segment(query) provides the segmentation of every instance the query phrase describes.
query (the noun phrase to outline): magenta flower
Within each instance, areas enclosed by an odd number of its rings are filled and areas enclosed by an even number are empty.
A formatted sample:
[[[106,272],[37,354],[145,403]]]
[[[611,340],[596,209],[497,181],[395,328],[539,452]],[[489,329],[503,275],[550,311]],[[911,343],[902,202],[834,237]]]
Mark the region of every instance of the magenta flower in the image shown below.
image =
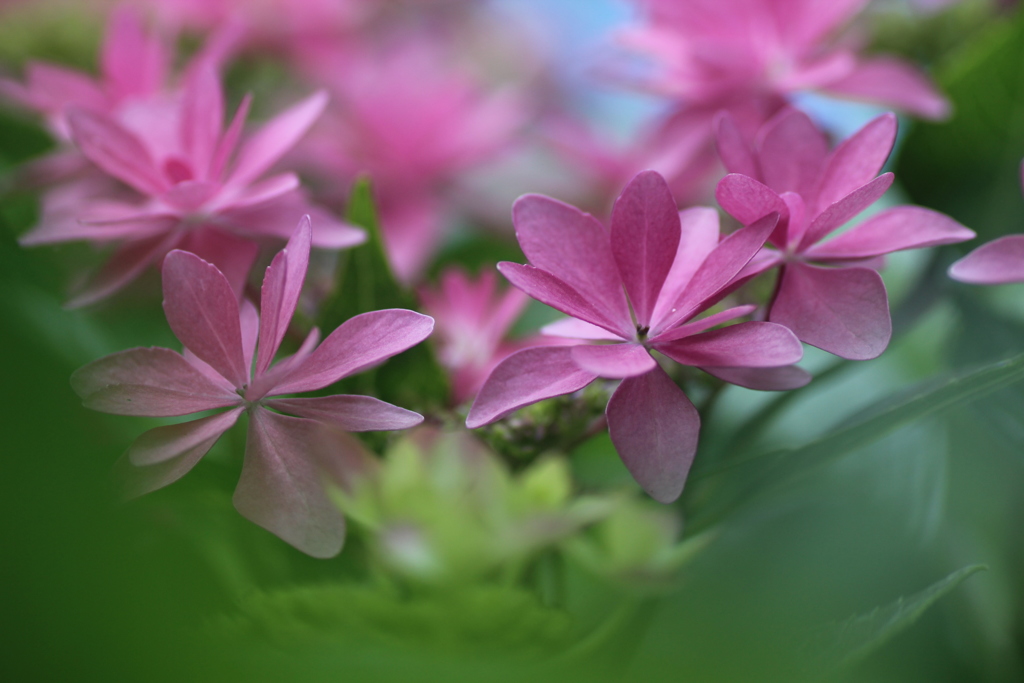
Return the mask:
[[[790,328],[801,340],[847,359],[862,360],[876,357],[884,351],[892,334],[886,287],[874,267],[878,257],[896,251],[954,243],[973,238],[975,234],[944,214],[920,207],[902,206],[886,209],[830,240],[829,236],[881,197],[893,182],[893,173],[878,175],[895,142],[896,118],[891,113],[878,117],[829,153],[827,140],[804,113],[788,108],[768,122],[759,134],[756,149],[749,150],[729,116],[721,117],[718,127],[719,151],[730,172],[719,184],[715,195],[723,208],[744,224],[776,212],[781,216],[770,243],[740,277],[746,278],[773,267],[781,268],[768,319]]]
[[[991,285],[1024,282],[1024,234],[1015,234],[1001,237],[978,247],[964,257],[953,263],[949,269],[949,276],[956,280],[971,284]],[[1024,165],[1021,167],[1022,184],[1024,184]]]
[[[139,495],[168,485],[187,473],[244,412],[248,414],[248,433],[244,463],[233,501],[242,515],[310,555],[329,558],[340,550],[344,536],[344,520],[323,489],[326,472],[345,470],[347,462],[360,460],[358,448],[331,430],[355,431],[405,429],[421,422],[422,416],[370,397],[342,395],[284,399],[282,395],[314,391],[374,365],[424,340],[433,328],[432,318],[399,308],[361,314],[343,323],[318,346],[319,332],[314,328],[296,354],[272,363],[296,308],[309,260],[311,230],[307,216],[265,272],[260,315],[247,300],[240,306],[226,278],[213,266],[187,251],[171,251],[163,264],[164,308],[172,330],[185,347],[184,355],[165,348],[135,348],[102,358],[76,371],[71,384],[88,408],[121,415],[181,416],[222,408],[229,410],[179,424],[154,428],[135,440],[125,457],[136,469],[132,495]]]
[[[107,263],[70,305],[88,305],[122,288],[174,248],[188,249],[218,266],[239,292],[257,254],[256,239],[289,238],[280,226],[303,214],[313,214],[318,224],[312,244],[326,248],[344,248],[364,241],[363,231],[331,218],[326,212],[310,205],[298,189],[299,181],[293,172],[262,177],[296,143],[325,107],[327,97],[320,92],[280,114],[239,145],[250,99],[244,100],[227,129],[223,130],[224,103],[219,81],[211,65],[200,65],[191,73],[181,94],[139,102],[117,118],[103,112],[77,108],[66,111],[74,145],[97,167],[127,187],[110,197],[92,195],[71,211],[44,212],[46,220],[22,238],[22,244],[33,245],[78,240],[121,244]]]
[[[498,268],[512,283],[536,299],[572,316],[545,328],[549,334],[610,343],[524,349],[508,357],[489,376],[466,420],[470,428],[480,427],[536,401],[576,391],[600,377],[623,380],[606,406],[610,437],[631,474],[653,498],[667,503],[680,495],[696,450],[700,421],[697,410],[651,355],[654,350],[680,364],[698,367],[729,382],[757,388],[787,388],[807,382],[805,373],[790,366],[802,358],[802,345],[786,327],[768,322],[747,322],[715,329],[719,325],[750,313],[754,306],[738,306],[695,320],[728,293],[731,281],[759,250],[777,222],[777,215],[767,216],[719,241],[717,212],[701,207],[679,213],[665,180],[654,171],[639,173],[617,199],[612,213],[610,232],[591,216],[547,197],[528,194],[517,201],[512,212],[518,240],[531,265],[501,263]]]

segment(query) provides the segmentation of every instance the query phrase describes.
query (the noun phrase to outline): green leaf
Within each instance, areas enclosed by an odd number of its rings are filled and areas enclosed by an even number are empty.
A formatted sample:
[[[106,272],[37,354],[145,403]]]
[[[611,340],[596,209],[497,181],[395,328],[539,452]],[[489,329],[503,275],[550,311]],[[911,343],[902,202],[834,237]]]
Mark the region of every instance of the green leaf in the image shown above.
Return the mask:
[[[370,311],[392,308],[416,309],[416,298],[396,280],[390,268],[384,248],[377,211],[370,181],[364,176],[356,181],[351,194],[347,219],[367,232],[367,242],[341,253],[335,289],[323,304],[318,323],[326,335],[353,316]],[[354,393],[371,394],[389,402],[414,409],[427,409],[443,405],[448,395],[447,376],[437,361],[429,344],[423,343],[393,358],[379,368],[348,378],[332,388]]]
[[[860,662],[883,645],[915,623],[927,609],[952,591],[966,579],[979,571],[987,570],[986,565],[971,565],[957,571],[919,592],[908,597],[901,597],[894,602],[840,622],[828,624],[818,629],[811,637],[805,648],[816,666],[849,666]]]

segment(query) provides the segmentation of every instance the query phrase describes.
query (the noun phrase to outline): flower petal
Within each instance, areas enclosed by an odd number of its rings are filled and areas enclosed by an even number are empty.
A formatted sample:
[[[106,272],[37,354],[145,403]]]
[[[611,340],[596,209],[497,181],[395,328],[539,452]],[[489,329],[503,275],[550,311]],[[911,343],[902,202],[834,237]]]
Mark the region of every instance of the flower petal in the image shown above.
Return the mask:
[[[357,315],[345,322],[329,335],[311,355],[284,378],[282,383],[268,390],[274,394],[297,393],[315,390],[329,385],[346,376],[357,373],[381,362],[423,341],[433,330],[434,322],[432,318],[412,311],[401,309],[387,309]]]
[[[787,391],[803,387],[811,381],[812,375],[794,364],[780,367],[764,368],[732,367],[701,367],[700,369],[726,382],[750,389],[764,391]]]
[[[807,257],[816,260],[845,260],[878,256],[901,250],[928,247],[965,241],[975,237],[975,233],[944,214],[920,207],[910,206],[892,207],[875,215],[862,223],[831,240],[815,245],[805,252]]]
[[[653,171],[643,171],[634,178],[615,201],[612,212],[610,237],[613,256],[633,309],[637,326],[649,326],[656,301],[671,268],[679,245],[681,228],[678,208],[664,177]]]
[[[243,406],[232,410],[187,422],[154,428],[144,433],[134,441],[128,451],[129,460],[134,465],[139,467],[153,465],[184,456],[196,456],[192,451],[200,450],[196,460],[208,451],[220,436],[234,425],[244,410]]]
[[[891,335],[891,324],[887,296],[882,279],[876,271],[860,267],[838,268],[824,268],[798,263],[784,266],[777,296],[769,315],[769,320],[786,326],[805,342],[841,357],[853,360],[864,360],[877,357],[886,349]]]
[[[176,243],[180,238],[176,233],[156,235],[150,238],[130,241],[120,246],[84,288],[80,291],[66,304],[66,308],[77,308],[89,305],[115,293],[137,278],[149,266],[157,263]]]
[[[585,293],[591,305],[613,326],[621,327],[627,320],[631,328],[632,322],[607,231],[599,221],[574,207],[541,195],[526,195],[519,198],[513,206],[513,217],[517,238],[530,264],[554,276],[578,292]]]
[[[541,328],[540,332],[544,335],[574,339],[591,340],[622,341],[621,337],[593,324],[574,318],[563,318]]]
[[[633,477],[653,499],[663,503],[669,503],[677,499],[682,491],[696,452],[700,427],[700,417],[696,409],[683,392],[659,366],[645,374],[624,379],[609,400],[606,412],[610,437],[621,459]]]
[[[718,153],[728,172],[756,178],[760,175],[757,165],[751,153],[750,148],[739,129],[734,118],[727,111],[723,111],[717,117],[714,123],[716,138],[716,145]]]
[[[890,187],[894,178],[893,173],[887,173],[880,176],[829,206],[814,218],[800,242],[799,250],[805,250],[824,238],[834,230],[853,218],[880,198]]]
[[[516,352],[501,362],[492,372],[480,390],[466,420],[467,428],[474,429],[495,421],[522,407],[552,397],[571,393],[583,388],[597,378],[596,374],[581,370],[572,358],[571,347],[533,347]]]
[[[113,97],[118,100],[131,96],[144,96],[154,93],[164,84],[167,67],[167,56],[161,42],[146,35],[140,16],[134,9],[120,5],[112,11],[100,55],[101,70]]]
[[[179,354],[166,348],[133,348],[107,356],[78,369],[71,377],[72,387],[83,400],[83,405],[94,410],[115,414],[159,417],[185,415],[206,410],[240,404],[241,397],[214,383]]]
[[[295,311],[308,268],[311,242],[311,224],[308,216],[303,216],[286,246],[274,258],[265,273],[261,293],[261,320],[257,358],[254,376],[259,377],[268,369],[286,333]]]
[[[238,300],[242,297],[251,271],[259,254],[259,245],[253,241],[215,228],[202,229],[189,231],[178,248],[191,253],[217,268],[226,279]]]
[[[331,424],[343,430],[353,432],[409,429],[423,422],[423,417],[419,414],[371,397],[356,395],[335,395],[324,397],[308,397],[284,399],[272,399],[265,401],[265,405],[276,410],[297,416]]]
[[[652,324],[662,320],[668,313],[703,262],[719,243],[720,234],[719,215],[717,210],[707,207],[694,207],[679,213],[681,228],[681,236],[671,269],[662,288],[652,316]]]
[[[762,181],[780,195],[786,192],[794,192],[804,197],[812,197],[820,179],[823,166],[828,155],[828,144],[824,135],[805,113],[793,108],[787,108],[771,119],[762,129],[758,146],[758,158]]]
[[[802,358],[803,348],[796,336],[787,328],[779,324],[764,322],[745,322],[671,341],[654,343],[654,348],[682,365],[696,366],[759,367],[776,367],[796,363]]]
[[[570,347],[572,359],[581,369],[601,377],[616,379],[635,376],[648,372],[656,366],[656,362],[641,344],[627,343],[604,345],[582,345]]]
[[[198,357],[239,388],[249,383],[249,374],[244,364],[238,301],[228,281],[217,268],[189,252],[174,250],[165,257],[162,271],[164,296],[163,307],[169,324],[176,337]]]
[[[1024,235],[1008,235],[982,245],[952,265],[949,270],[949,276],[958,281],[973,284],[1002,284],[1024,282]]]
[[[757,305],[742,305],[729,308],[697,320],[679,326],[665,332],[650,340],[654,342],[665,342],[680,339],[697,334],[721,324],[752,313],[757,309]]]
[[[109,174],[146,195],[159,196],[170,187],[157,169],[148,151],[137,137],[106,115],[81,109],[69,109],[67,115],[73,141],[87,158]]]
[[[749,225],[774,212],[779,214],[781,222],[788,220],[788,208],[777,192],[758,181],[745,175],[728,174],[718,183],[715,193],[716,199],[722,208],[744,225]]]
[[[345,533],[344,517],[326,494],[324,475],[311,451],[318,448],[324,437],[320,430],[325,428],[317,422],[280,415],[264,409],[256,409],[251,412],[243,468],[233,499],[235,507],[244,516],[312,557],[329,558],[341,551]]]
[[[816,200],[813,203],[816,214],[868,183],[879,174],[894,144],[897,130],[897,118],[890,112],[874,119],[834,149],[824,167]],[[812,198],[804,197],[810,203]]]
[[[185,85],[182,98],[181,139],[185,151],[192,164],[193,171],[199,180],[220,180],[211,177],[209,171],[221,135],[224,117],[224,99],[219,79],[212,63],[207,61],[198,63],[189,73]]]
[[[947,118],[951,112],[951,106],[948,100],[940,94],[926,75],[910,64],[891,57],[879,57],[861,61],[854,71],[841,80],[827,85],[828,92],[891,106],[925,118],[939,120]]]

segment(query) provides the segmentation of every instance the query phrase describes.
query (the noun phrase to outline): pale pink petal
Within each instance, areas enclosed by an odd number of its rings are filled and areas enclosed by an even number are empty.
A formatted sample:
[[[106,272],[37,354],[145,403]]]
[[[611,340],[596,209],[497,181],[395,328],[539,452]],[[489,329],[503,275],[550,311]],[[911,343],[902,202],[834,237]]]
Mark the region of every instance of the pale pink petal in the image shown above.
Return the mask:
[[[308,216],[304,215],[284,249],[276,255],[264,275],[261,297],[261,319],[255,376],[259,377],[268,369],[285,335],[296,308],[309,264],[311,237],[311,224]]]
[[[228,281],[237,298],[241,299],[251,270],[259,254],[259,245],[252,241],[221,230],[210,228],[189,231],[180,245],[180,249],[192,253],[216,267]]]
[[[944,214],[920,207],[910,206],[901,206],[888,209],[873,216],[862,223],[831,240],[811,247],[806,253],[807,258],[817,260],[845,260],[874,257],[901,250],[929,247],[966,241],[975,237],[975,233]]]
[[[949,274],[953,279],[972,284],[981,284],[985,285],[1024,282],[1024,235],[1008,235],[982,245],[952,265],[949,270]]]
[[[290,417],[257,408],[251,412],[243,468],[233,499],[235,507],[244,516],[312,557],[329,558],[341,551],[345,533],[344,517],[326,494],[324,473],[310,452],[322,437],[318,431],[323,427],[314,421]]]
[[[571,347],[538,347],[521,350],[513,354],[500,363],[489,376],[479,392],[466,420],[467,428],[474,429],[498,420],[520,408],[545,399],[578,391],[596,379],[597,375],[581,370],[572,358]]]
[[[741,305],[718,312],[700,319],[671,329],[651,339],[652,342],[666,342],[684,338],[704,331],[733,320],[750,314],[757,309],[757,305]]]
[[[890,57],[880,57],[862,61],[850,75],[827,86],[828,92],[894,107],[925,118],[939,120],[947,118],[951,112],[951,106],[948,100],[938,92],[933,83],[925,74],[906,62]]]
[[[300,180],[296,174],[289,172],[272,176],[249,186],[237,196],[224,195],[230,198],[224,203],[233,208],[253,207],[273,200],[300,187]]]
[[[353,395],[336,395],[324,397],[308,397],[285,399],[271,399],[264,402],[268,407],[286,413],[331,424],[343,430],[353,432],[409,429],[423,422],[423,417],[419,414],[367,396]]]
[[[433,330],[434,320],[428,316],[402,309],[387,309],[360,314],[353,317],[334,330],[312,354],[286,377],[280,385],[268,390],[275,394],[298,393],[315,390],[329,385],[349,375],[354,374],[373,366],[423,341]]]
[[[669,503],[677,499],[681,493],[697,449],[700,426],[700,417],[696,409],[682,391],[659,366],[644,375],[624,379],[609,400],[606,412],[610,437],[621,459],[633,477],[653,499],[663,503]]]
[[[226,184],[238,187],[246,186],[267,171],[287,152],[293,147],[320,115],[326,106],[328,98],[325,92],[320,91],[270,120],[241,147],[232,173]]]
[[[681,237],[671,270],[666,278],[653,313],[652,320],[655,325],[666,317],[703,262],[719,243],[720,234],[719,215],[716,210],[706,207],[696,207],[680,212]]]
[[[201,180],[213,180],[209,172],[221,134],[224,116],[224,106],[223,95],[217,74],[212,65],[208,63],[202,63],[189,73],[183,93],[181,125],[181,140],[185,151],[192,164],[194,175]]]
[[[220,191],[220,187],[217,183],[200,180],[186,180],[176,184],[167,192],[161,198],[165,203],[186,214],[198,211],[202,206]]]
[[[71,241],[89,241],[95,243],[128,240],[134,241],[163,236],[180,223],[179,217],[163,214],[143,214],[115,219],[105,219],[88,215],[77,218],[70,216],[52,217],[18,239],[21,246],[34,246]]]
[[[816,200],[811,203],[811,197],[805,197],[819,212],[867,184],[879,174],[894,144],[897,130],[897,118],[892,114],[885,114],[874,119],[834,149],[826,163],[820,183]]]
[[[182,451],[175,456],[155,464],[140,467],[131,463],[130,451],[124,454],[114,465],[114,475],[122,496],[126,501],[135,498],[172,484],[190,471],[216,442],[219,434]],[[147,437],[148,431],[139,439]]]
[[[68,120],[73,140],[85,156],[107,173],[145,194],[159,195],[169,188],[167,182],[157,170],[146,148],[136,136],[105,115],[80,109],[70,109],[68,113]]]
[[[745,175],[729,174],[720,181],[716,188],[715,196],[721,207],[744,225],[749,225],[772,213],[779,213],[781,223],[788,220],[788,209],[785,203],[777,193],[762,183]]]
[[[637,175],[626,187],[615,201],[612,212],[610,233],[612,253],[633,310],[637,325],[643,327],[649,326],[656,301],[671,268],[680,242],[680,221],[678,209],[664,177],[653,171],[644,171]]]
[[[656,366],[656,362],[642,345],[635,343],[623,343],[607,345],[582,345],[570,347],[572,359],[582,370],[604,378],[618,379],[635,376],[648,372]]]
[[[163,306],[169,324],[176,337],[198,357],[239,388],[249,383],[249,374],[244,364],[238,300],[228,281],[217,268],[189,252],[174,249],[164,260],[162,270],[164,299]]]
[[[762,367],[775,367],[794,364],[802,358],[803,348],[796,336],[783,325],[766,322],[745,322],[671,341],[653,343],[654,348],[682,365],[697,366]]]
[[[208,177],[212,179],[220,179],[232,154],[236,148],[241,137],[246,119],[251,108],[252,96],[248,93],[243,98],[231,121],[220,140],[212,157],[208,173]]]
[[[239,407],[232,410],[187,422],[154,428],[144,433],[135,440],[128,451],[129,460],[133,465],[141,467],[160,463],[175,458],[192,455],[189,451],[200,450],[196,460],[208,451],[224,432],[231,428],[245,409]]]
[[[135,348],[107,356],[77,370],[71,377],[72,386],[86,407],[106,413],[158,417],[184,415],[211,409],[236,405],[241,402],[241,397],[212,382],[179,354],[164,348]]]
[[[564,318],[540,328],[541,334],[549,336],[586,340],[622,341],[622,337],[597,326],[575,318]]]
[[[296,216],[310,215],[312,224],[312,247],[327,249],[339,249],[351,247],[366,242],[366,233],[361,229],[338,219],[329,212],[309,202],[300,191],[294,190],[255,205],[244,204],[229,207],[218,212],[216,224],[237,234],[254,238],[271,237],[289,240],[294,231]]]
[[[727,382],[750,389],[762,391],[787,391],[803,387],[811,381],[813,375],[794,365],[766,368],[728,367],[700,367],[703,371]]]
[[[541,195],[525,195],[516,201],[513,208],[513,216],[517,237],[525,255],[532,265],[553,275],[574,290],[583,293],[606,322],[616,327],[632,327],[631,317],[611,248],[608,232],[596,219],[574,207]]]
[[[810,119],[807,115],[797,109],[787,108],[762,127],[758,148],[758,158],[762,181],[777,193],[794,192],[805,197],[811,197],[818,184],[829,149],[825,136]]]
[[[160,42],[147,36],[140,17],[131,7],[119,6],[112,12],[100,54],[100,64],[103,75],[113,94],[118,99],[131,96],[143,96],[157,91],[163,84],[167,67],[167,57]]]
[[[777,296],[771,308],[769,319],[790,328],[802,341],[844,358],[858,360],[874,359],[885,350],[891,336],[891,324],[886,291],[881,278],[876,271],[866,268],[824,268],[801,264],[789,264],[783,270]]]
[[[830,233],[853,218],[880,198],[892,184],[894,177],[892,173],[885,173],[829,206],[812,221],[801,240],[799,250],[806,250],[812,245],[826,237]]]
[[[95,276],[90,281],[83,290],[79,291],[66,305],[67,308],[76,308],[92,304],[118,291],[134,280],[147,268],[158,263],[164,256],[181,239],[177,233],[158,234],[150,238],[128,242],[117,249]]]
[[[751,153],[750,146],[744,138],[732,116],[723,110],[715,120],[716,144],[719,155],[728,172],[756,178],[760,176],[757,164]]]
[[[617,324],[609,319],[586,298],[574,289],[546,271],[529,265],[524,265],[507,262],[498,263],[498,270],[515,286],[534,298],[570,316],[581,319],[603,328],[626,339],[631,338],[634,330],[623,321]]]

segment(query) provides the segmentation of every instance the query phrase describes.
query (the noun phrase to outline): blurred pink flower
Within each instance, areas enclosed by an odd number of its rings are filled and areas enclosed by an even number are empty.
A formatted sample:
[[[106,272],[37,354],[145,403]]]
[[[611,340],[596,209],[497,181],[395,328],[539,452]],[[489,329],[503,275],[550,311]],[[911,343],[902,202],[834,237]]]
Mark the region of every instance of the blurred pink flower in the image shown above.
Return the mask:
[[[773,213],[781,216],[769,243],[740,276],[744,279],[776,266],[781,272],[768,319],[788,327],[803,341],[854,361],[874,358],[884,351],[892,334],[886,290],[879,274],[871,267],[876,258],[895,251],[953,243],[971,239],[975,234],[944,214],[912,205],[885,209],[838,236],[825,239],[880,198],[893,182],[893,173],[878,175],[894,144],[897,124],[894,114],[881,115],[830,152],[826,138],[804,113],[788,108],[768,122],[759,133],[757,145],[751,151],[729,115],[720,117],[717,128],[719,152],[730,173],[719,184],[715,195],[723,208],[745,225]]]
[[[791,366],[802,357],[802,346],[789,329],[773,323],[747,322],[716,329],[711,328],[751,313],[753,306],[739,306],[695,320],[729,292],[731,282],[763,245],[779,216],[765,216],[719,242],[718,212],[698,207],[679,213],[665,180],[654,171],[639,173],[620,195],[612,211],[610,232],[597,220],[573,207],[537,194],[519,198],[512,212],[519,242],[531,265],[499,263],[499,270],[515,285],[534,298],[572,316],[545,328],[545,333],[578,339],[613,343],[525,349],[510,356],[490,374],[466,420],[470,429],[488,424],[528,404],[581,389],[599,377],[623,380],[606,406],[610,437],[629,471],[651,496],[664,503],[679,497],[696,450],[700,421],[697,410],[651,355],[654,350],[683,365],[696,366],[731,383],[757,388],[788,389],[806,383],[807,374]]]
[[[359,449],[336,431],[394,430],[408,428],[423,421],[418,414],[369,397],[342,395],[302,398],[273,398],[282,395],[314,391],[368,368],[419,343],[429,335],[434,323],[428,316],[397,309],[365,313],[346,321],[317,346],[319,332],[314,328],[296,354],[272,363],[293,316],[309,262],[311,231],[307,216],[268,268],[263,283],[260,314],[247,300],[240,305],[226,278],[215,267],[190,253],[178,250],[168,253],[163,266],[164,309],[171,329],[186,348],[183,355],[165,348],[137,348],[110,355],[81,368],[72,377],[72,385],[88,408],[121,415],[182,416],[225,407],[229,410],[183,423],[155,428],[138,437],[125,456],[136,469],[131,494],[140,495],[172,483],[189,471],[244,412],[249,418],[245,459],[233,502],[241,514],[312,556],[329,557],[339,552],[344,538],[344,519],[324,491],[324,472],[344,470],[360,461]]]

